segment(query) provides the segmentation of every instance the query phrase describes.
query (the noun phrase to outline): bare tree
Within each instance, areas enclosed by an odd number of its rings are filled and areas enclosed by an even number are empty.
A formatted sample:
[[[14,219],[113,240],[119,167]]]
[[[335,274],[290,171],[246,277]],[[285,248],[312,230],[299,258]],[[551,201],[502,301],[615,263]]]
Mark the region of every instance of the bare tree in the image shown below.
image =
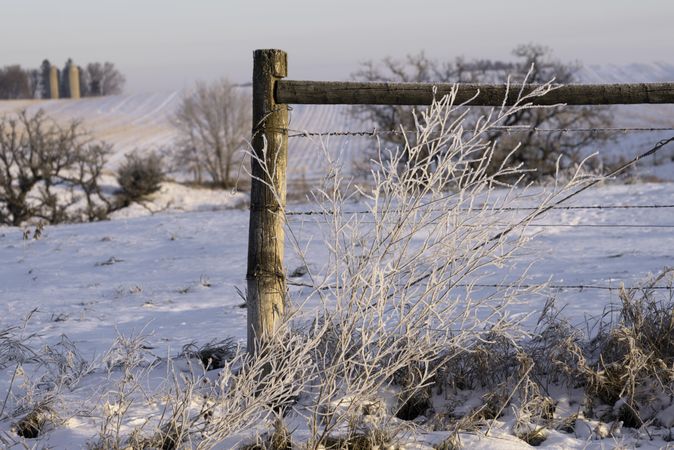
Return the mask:
[[[88,95],[93,96],[101,96],[118,94],[122,93],[124,85],[126,81],[125,77],[115,68],[114,64],[110,62],[100,63],[89,63],[86,67],[86,75],[82,77],[87,80],[89,84],[87,91]]]
[[[363,64],[360,70],[353,75],[355,79],[367,81],[473,83],[519,83],[524,82],[541,84],[552,80],[556,83],[564,84],[576,81],[574,75],[579,66],[572,63],[563,63],[551,58],[551,50],[543,46],[529,44],[519,46],[512,52],[518,61],[510,62],[483,60],[467,61],[461,57],[449,62],[440,62],[429,58],[423,53],[408,56],[403,60],[387,58],[378,63],[370,61]],[[525,164],[532,170],[521,176],[533,180],[554,175],[559,156],[562,167],[573,167],[582,157],[582,152],[588,145],[609,139],[608,134],[597,132],[565,133],[536,133],[533,129],[511,134],[500,128],[489,130],[488,138],[497,142],[497,149],[489,165],[497,169],[518,142],[522,144],[511,157],[511,161]],[[505,118],[502,126],[522,125],[531,128],[541,127],[557,129],[574,128],[603,128],[611,125],[612,119],[609,107],[568,107],[524,109]],[[374,123],[378,129],[392,130],[401,127],[410,131],[416,126],[412,106],[380,106],[360,105],[353,108],[354,113],[360,118]],[[382,138],[399,145],[404,146],[404,137],[400,135],[386,135]],[[467,117],[477,118],[485,113],[485,108],[472,108]]]
[[[104,196],[99,179],[111,148],[101,143],[92,143],[87,135],[82,132],[78,122],[73,122],[65,127],[61,127],[47,119],[43,112],[30,117],[24,110],[15,117],[0,117],[0,224],[18,226],[32,219],[39,219],[51,223],[90,221],[105,219],[109,213],[123,206],[114,198]]]
[[[200,82],[188,93],[183,98],[173,119],[174,124],[180,133],[179,148],[173,156],[175,165],[186,169],[192,173],[196,182],[203,183],[206,174],[213,183],[225,188],[232,184],[233,169],[243,155],[240,151],[245,138],[249,133],[252,116],[250,94],[224,79],[210,84]]]

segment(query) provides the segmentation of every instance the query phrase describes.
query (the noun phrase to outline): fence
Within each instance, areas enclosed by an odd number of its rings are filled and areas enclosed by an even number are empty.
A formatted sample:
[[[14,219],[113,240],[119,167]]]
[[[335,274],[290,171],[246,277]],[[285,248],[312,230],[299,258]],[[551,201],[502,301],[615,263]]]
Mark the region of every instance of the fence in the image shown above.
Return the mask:
[[[288,155],[288,138],[310,134],[296,131],[289,136],[288,104],[365,104],[388,105],[426,105],[455,89],[456,103],[478,106],[512,106],[522,94],[526,95],[536,89],[537,85],[464,84],[460,85],[421,83],[378,83],[283,80],[287,75],[287,55],[283,50],[270,49],[254,51],[253,78],[253,148],[247,274],[247,343],[249,352],[255,352],[256,338],[270,334],[284,312],[286,285],[283,262],[284,256],[284,213],[286,198],[286,178]],[[534,100],[535,105],[557,105],[674,104],[674,83],[643,83],[639,84],[602,84],[561,86]],[[674,140],[673,136],[623,165],[619,170],[657,151]],[[333,134],[375,135],[379,133],[397,133],[397,130],[333,132]],[[567,197],[548,208],[531,213],[537,216],[553,208],[558,208]],[[564,132],[575,131],[569,129],[538,129],[542,132]],[[639,128],[645,130],[669,131],[673,129]],[[495,236],[499,237],[512,230],[508,229]],[[650,205],[654,207],[670,207],[673,205]],[[647,205],[633,205],[633,207],[650,207]]]

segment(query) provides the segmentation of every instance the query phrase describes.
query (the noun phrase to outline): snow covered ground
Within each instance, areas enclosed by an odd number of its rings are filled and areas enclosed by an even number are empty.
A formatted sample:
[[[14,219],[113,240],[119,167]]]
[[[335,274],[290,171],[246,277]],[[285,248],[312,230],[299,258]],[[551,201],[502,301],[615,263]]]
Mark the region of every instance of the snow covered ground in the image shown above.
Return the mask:
[[[175,349],[196,339],[203,342],[223,336],[244,337],[245,312],[234,286],[244,289],[248,217],[247,209],[221,209],[244,204],[237,197],[221,192],[218,202],[212,200],[216,193],[208,190],[192,194],[192,212],[183,214],[174,210],[152,215],[144,208],[128,211],[112,221],[86,224],[47,226],[39,240],[22,240],[23,229],[10,227],[0,228],[0,245],[3,257],[0,264],[1,327],[11,326],[37,308],[27,328],[46,339],[55,339],[64,333],[93,354],[118,331],[126,333],[143,329],[153,335],[153,343],[165,352],[168,347]],[[554,210],[536,220],[529,231],[535,237],[516,262],[523,267],[534,263],[526,282],[532,284],[604,286],[618,289],[620,285],[633,286],[646,277],[674,264],[674,208],[646,210]],[[658,205],[674,197],[674,183],[603,186],[579,195],[572,204],[577,206],[612,205]],[[616,291],[600,289],[554,289],[550,291],[565,308],[565,314],[581,325],[588,315],[600,315],[608,303],[617,301]],[[290,216],[289,225],[308,249],[308,264],[319,269],[327,256],[313,216]],[[529,304],[516,307],[514,314],[539,311],[547,297],[537,296]],[[288,244],[286,269],[293,271],[301,263]],[[481,281],[502,283],[503,272]]]
[[[245,338],[246,312],[234,287],[244,288],[248,212],[244,209],[220,209],[241,204],[241,199],[226,193],[199,191],[189,193],[190,203],[181,205],[191,213],[167,211],[150,216],[147,208],[136,209],[107,222],[45,227],[40,238],[23,240],[23,229],[8,227],[0,228],[0,299],[0,330],[19,325],[30,316],[20,335],[32,337],[27,341],[35,347],[56,346],[65,335],[85,359],[92,360],[102,355],[118,336],[144,336],[144,345],[156,356],[176,355],[188,343],[202,344],[232,336],[239,341]],[[674,266],[674,209],[644,210],[554,210],[539,219],[529,232],[536,236],[517,260],[521,267],[534,263],[525,282],[533,284],[548,281],[554,285],[590,285],[612,287],[635,284],[666,266]],[[529,303],[512,306],[512,315],[531,315],[530,324],[535,320],[549,294],[556,297],[564,315],[577,325],[585,324],[589,316],[599,316],[610,303],[617,301],[617,290],[555,289],[531,298]],[[575,198],[572,206],[665,204],[674,197],[674,184],[613,185],[597,187]],[[97,434],[93,419],[80,418],[45,436],[39,444],[59,448],[79,448]],[[290,225],[306,248],[310,267],[319,269],[327,256],[312,216],[291,216]],[[471,448],[521,448],[527,445],[498,429],[494,438],[486,439],[467,434],[463,441]],[[605,448],[621,441],[590,441],[555,432],[542,448]],[[15,365],[1,370],[0,396],[9,389]],[[168,184],[148,209],[159,209],[169,191],[176,197],[177,188]],[[289,248],[286,268],[291,271],[302,263]],[[87,388],[68,393],[70,399],[92,394]],[[657,448],[663,441],[642,442],[644,448]],[[11,418],[0,421],[0,430],[9,430]],[[493,282],[502,282],[503,274],[494,273]],[[620,228],[601,228],[596,225],[628,225]],[[289,209],[305,209],[311,206],[296,204]],[[299,291],[295,287],[292,294],[297,298]],[[578,227],[555,227],[559,224]],[[627,442],[635,443],[627,434]]]

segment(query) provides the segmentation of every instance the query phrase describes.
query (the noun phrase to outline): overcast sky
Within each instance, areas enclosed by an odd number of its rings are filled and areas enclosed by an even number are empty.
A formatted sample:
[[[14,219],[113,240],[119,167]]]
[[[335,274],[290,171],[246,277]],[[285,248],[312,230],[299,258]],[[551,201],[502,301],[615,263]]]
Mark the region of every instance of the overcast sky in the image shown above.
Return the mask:
[[[236,82],[247,82],[251,77],[252,51],[257,48],[281,48],[289,53],[289,78],[334,80],[347,79],[361,61],[424,51],[429,55],[440,59],[457,57],[507,59],[515,45],[533,42],[550,46],[558,59],[593,64],[674,61],[674,0],[493,0],[489,1],[411,0],[370,1],[366,0],[275,0],[2,0],[0,14],[0,66],[17,63],[27,67],[37,67],[45,57],[61,67],[69,56],[81,65],[94,61],[112,61],[127,76],[127,92],[151,91],[183,88],[198,79],[209,80],[225,76]]]

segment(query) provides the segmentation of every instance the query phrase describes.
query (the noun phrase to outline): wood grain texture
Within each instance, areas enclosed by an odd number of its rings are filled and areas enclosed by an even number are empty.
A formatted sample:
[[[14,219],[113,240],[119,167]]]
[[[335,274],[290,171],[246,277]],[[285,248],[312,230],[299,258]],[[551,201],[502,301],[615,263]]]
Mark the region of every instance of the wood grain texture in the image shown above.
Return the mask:
[[[280,50],[255,50],[254,55],[253,92],[253,120],[252,141],[254,156],[251,161],[252,177],[247,270],[247,349],[251,354],[256,350],[256,341],[273,332],[279,320],[283,316],[286,288],[283,260],[284,254],[284,228],[282,210],[285,206],[288,135],[288,105],[279,105],[274,100],[274,88],[276,81],[287,74],[287,54]]]
[[[279,103],[288,104],[364,104],[387,105],[426,105],[432,103],[434,96],[433,89],[436,89],[435,97],[439,98],[451,92],[454,84],[351,82],[337,82],[286,80],[281,80],[277,83],[275,100]],[[674,103],[674,83],[634,83],[630,84],[577,84],[560,86],[533,101],[537,105],[553,105],[557,104],[578,105],[645,104],[659,104]],[[537,87],[536,85],[510,85],[509,90],[505,84],[459,84],[455,103],[478,106],[500,106],[506,98],[506,105],[513,105],[516,101],[521,88],[527,94]]]

